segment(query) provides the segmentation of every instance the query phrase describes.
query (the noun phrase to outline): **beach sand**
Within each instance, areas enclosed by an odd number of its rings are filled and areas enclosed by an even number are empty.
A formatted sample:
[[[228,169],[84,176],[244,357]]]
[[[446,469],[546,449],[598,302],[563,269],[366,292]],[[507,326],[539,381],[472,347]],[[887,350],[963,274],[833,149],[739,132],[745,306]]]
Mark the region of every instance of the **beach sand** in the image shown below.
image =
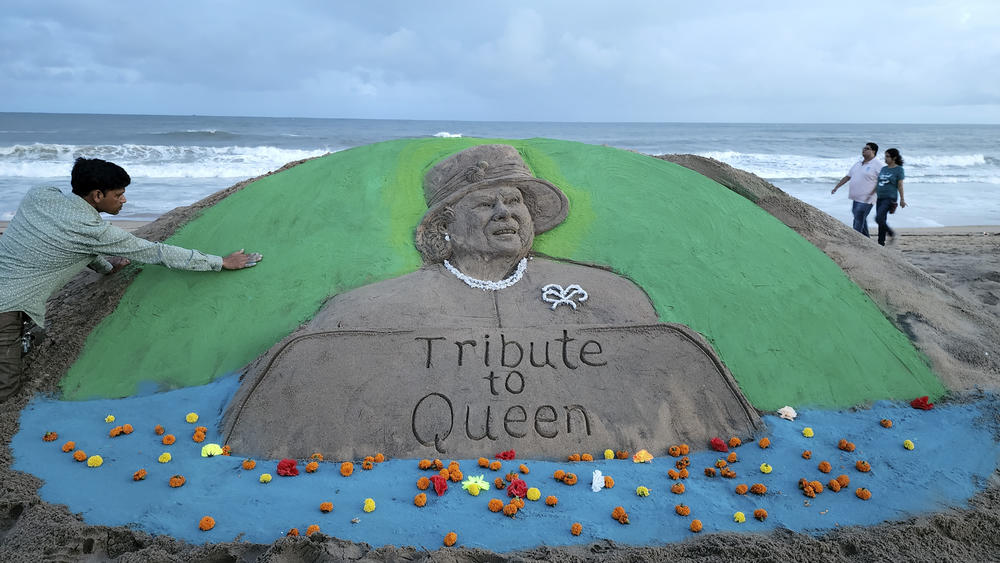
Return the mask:
[[[18,418],[29,397],[26,393],[0,406],[0,482],[0,561],[72,560],[169,561],[252,561],[345,560],[391,561],[406,560],[466,561],[539,560],[590,561],[672,560],[693,561],[726,560],[754,561],[995,560],[1000,552],[1000,537],[994,532],[1000,524],[1000,485],[995,474],[967,508],[953,508],[869,527],[848,527],[817,535],[780,530],[765,534],[712,534],[665,546],[627,547],[606,539],[580,546],[557,548],[544,546],[503,555],[477,549],[455,548],[431,552],[414,547],[373,547],[316,534],[311,538],[285,538],[268,545],[236,541],[214,544],[192,545],[167,536],[154,536],[131,528],[88,525],[64,506],[45,503],[37,496],[41,482],[37,477],[12,470],[11,440],[18,429]],[[865,254],[880,252],[906,260],[957,294],[959,306],[967,308],[996,326],[1000,288],[1000,226],[929,229],[901,229],[897,243],[884,249],[865,244],[858,244]],[[33,378],[29,392],[54,392],[63,368],[76,355],[84,337],[98,320],[82,322],[87,304],[71,294],[82,287],[94,288],[93,275],[85,273],[72,281],[68,289],[55,298],[55,308],[75,312],[54,316],[53,321],[64,325],[51,336],[59,342],[45,346],[29,368]],[[244,182],[193,206],[177,210],[148,225],[120,224],[151,240],[162,240],[194,213],[242,187]],[[126,279],[119,284],[101,284],[99,290],[111,294],[125,290]],[[791,226],[796,220],[781,217],[781,209],[768,209],[766,200],[758,203]],[[858,282],[883,307],[879,290]],[[835,256],[849,274],[856,275]],[[833,251],[818,244],[828,255]]]

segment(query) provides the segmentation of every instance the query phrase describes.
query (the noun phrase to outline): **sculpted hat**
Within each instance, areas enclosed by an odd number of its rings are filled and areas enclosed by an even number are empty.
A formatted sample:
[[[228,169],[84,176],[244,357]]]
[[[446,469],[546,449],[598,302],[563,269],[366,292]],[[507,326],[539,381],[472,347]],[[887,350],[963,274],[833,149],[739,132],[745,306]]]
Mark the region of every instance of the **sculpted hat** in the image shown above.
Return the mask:
[[[568,201],[564,193],[550,182],[534,177],[515,148],[509,145],[494,144],[475,146],[455,154],[439,162],[424,177],[424,195],[429,209],[418,227],[418,232],[426,229],[439,211],[475,190],[505,184],[517,187],[525,194],[525,203],[531,213],[535,234],[546,232],[561,223],[568,215]]]

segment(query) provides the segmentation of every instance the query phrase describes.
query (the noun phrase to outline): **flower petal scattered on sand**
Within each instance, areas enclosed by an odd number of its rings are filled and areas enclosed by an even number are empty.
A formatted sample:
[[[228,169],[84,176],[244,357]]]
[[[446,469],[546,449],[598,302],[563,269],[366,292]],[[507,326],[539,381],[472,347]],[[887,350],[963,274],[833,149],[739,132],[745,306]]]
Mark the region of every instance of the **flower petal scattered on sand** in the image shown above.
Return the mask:
[[[778,410],[777,412],[780,418],[787,420],[793,420],[797,417],[797,413],[793,407],[789,406],[785,406]]]
[[[592,483],[591,488],[593,492],[598,492],[604,488],[606,484],[602,472],[599,470],[594,470],[592,477]]]
[[[203,446],[201,450],[201,457],[211,457],[222,454],[223,450],[221,446],[215,443],[211,443]]]
[[[642,449],[633,456],[633,463],[646,463],[651,462],[654,458],[654,456],[644,449]]]

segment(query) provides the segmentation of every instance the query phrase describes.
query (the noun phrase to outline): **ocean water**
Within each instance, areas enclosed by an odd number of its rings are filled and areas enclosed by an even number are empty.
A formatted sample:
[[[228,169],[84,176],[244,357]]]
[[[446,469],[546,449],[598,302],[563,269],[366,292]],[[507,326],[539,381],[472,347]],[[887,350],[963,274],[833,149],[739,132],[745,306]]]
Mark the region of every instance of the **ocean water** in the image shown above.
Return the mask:
[[[70,167],[77,156],[105,158],[123,166],[133,178],[121,219],[148,220],[243,180],[279,168],[288,162],[384,140],[438,136],[514,138],[544,137],[607,145],[649,154],[690,153],[714,158],[763,177],[788,193],[850,225],[852,219],[845,187],[832,196],[830,190],[860,156],[860,149],[868,140],[880,144],[879,160],[887,147],[897,147],[905,159],[907,208],[894,214],[891,225],[901,227],[922,227],[1000,224],[1000,125],[927,125],[619,123],[494,122],[224,117],[0,113],[0,220],[10,220],[25,192],[35,185],[52,184],[68,189]]]

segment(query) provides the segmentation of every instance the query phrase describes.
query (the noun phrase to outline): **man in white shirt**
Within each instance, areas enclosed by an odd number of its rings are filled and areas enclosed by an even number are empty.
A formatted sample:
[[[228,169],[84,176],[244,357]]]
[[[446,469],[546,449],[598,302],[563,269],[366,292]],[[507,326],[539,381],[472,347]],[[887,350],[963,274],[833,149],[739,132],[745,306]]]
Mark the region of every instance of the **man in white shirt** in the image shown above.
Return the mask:
[[[854,219],[853,228],[864,236],[869,236],[867,218],[875,202],[873,192],[882,164],[874,158],[878,151],[878,144],[868,141],[862,150],[862,160],[853,165],[847,175],[838,182],[831,192],[833,195],[844,184],[849,181],[849,198],[853,201],[852,210]]]

